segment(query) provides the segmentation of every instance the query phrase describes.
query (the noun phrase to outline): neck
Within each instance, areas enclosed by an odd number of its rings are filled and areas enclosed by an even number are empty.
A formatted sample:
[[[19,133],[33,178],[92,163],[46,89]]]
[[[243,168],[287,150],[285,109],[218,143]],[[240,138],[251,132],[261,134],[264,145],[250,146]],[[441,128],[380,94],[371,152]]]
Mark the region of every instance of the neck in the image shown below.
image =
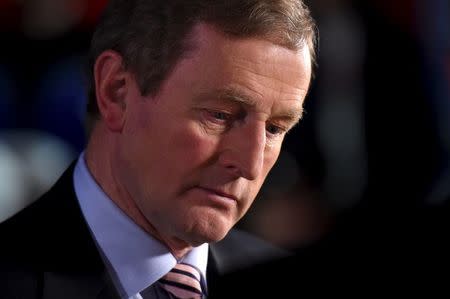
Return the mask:
[[[133,198],[116,174],[117,172],[114,161],[115,147],[114,136],[111,135],[100,121],[95,126],[93,130],[87,147],[85,153],[85,159],[87,167],[92,176],[96,182],[110,199],[129,217],[140,227],[150,235],[164,244],[175,257],[178,261],[180,259],[192,249],[192,246],[179,239],[166,237],[159,233],[158,231],[144,215],[139,208]]]

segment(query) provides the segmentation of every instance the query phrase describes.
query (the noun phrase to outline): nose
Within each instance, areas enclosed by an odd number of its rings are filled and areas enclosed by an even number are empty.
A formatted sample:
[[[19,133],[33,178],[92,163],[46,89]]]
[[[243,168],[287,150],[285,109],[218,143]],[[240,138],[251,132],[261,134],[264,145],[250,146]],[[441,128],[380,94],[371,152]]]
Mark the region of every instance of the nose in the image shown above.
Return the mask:
[[[233,128],[227,132],[222,141],[222,150],[219,159],[222,166],[226,168],[229,173],[237,177],[243,177],[249,180],[255,180],[261,172],[263,167],[266,138],[265,123],[254,123],[252,124],[247,124]]]

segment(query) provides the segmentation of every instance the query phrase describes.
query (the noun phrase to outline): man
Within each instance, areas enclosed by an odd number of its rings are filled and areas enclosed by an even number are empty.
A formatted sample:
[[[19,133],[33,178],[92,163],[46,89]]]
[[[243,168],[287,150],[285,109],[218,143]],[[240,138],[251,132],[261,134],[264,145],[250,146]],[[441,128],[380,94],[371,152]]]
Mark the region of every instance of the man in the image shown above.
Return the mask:
[[[199,298],[207,293],[207,287],[214,283],[216,276],[234,267],[256,262],[262,255],[275,254],[275,250],[244,234],[230,230],[249,208],[269,171],[277,159],[284,136],[301,119],[303,103],[310,83],[314,41],[314,25],[308,11],[299,0],[268,1],[264,0],[202,1],[112,0],[93,37],[90,62],[91,82],[89,112],[93,120],[90,138],[86,150],[50,191],[28,208],[1,225],[0,234],[7,245],[2,250],[4,274],[1,284],[7,284],[6,293],[21,298]],[[177,281],[175,276],[183,276],[184,282]],[[197,282],[185,281],[194,277]]]

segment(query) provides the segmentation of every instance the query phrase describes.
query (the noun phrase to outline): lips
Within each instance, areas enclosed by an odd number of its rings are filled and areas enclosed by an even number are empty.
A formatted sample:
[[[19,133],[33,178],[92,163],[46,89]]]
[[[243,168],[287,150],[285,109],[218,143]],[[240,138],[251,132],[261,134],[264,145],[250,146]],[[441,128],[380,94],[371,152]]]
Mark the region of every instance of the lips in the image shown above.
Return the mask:
[[[218,189],[211,188],[199,186],[197,187],[208,192],[210,192],[222,197],[229,198],[230,200],[237,201],[237,197],[233,195]]]

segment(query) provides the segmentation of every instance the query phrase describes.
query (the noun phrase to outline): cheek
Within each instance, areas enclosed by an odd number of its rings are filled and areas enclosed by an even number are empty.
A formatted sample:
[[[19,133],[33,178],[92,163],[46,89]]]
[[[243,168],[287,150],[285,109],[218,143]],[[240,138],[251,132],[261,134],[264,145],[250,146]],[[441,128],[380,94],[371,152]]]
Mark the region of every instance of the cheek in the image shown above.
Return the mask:
[[[281,148],[281,143],[280,146],[273,147],[266,150],[264,158],[264,163],[262,172],[263,180],[264,180],[272,168],[275,164],[279,156]]]
[[[174,152],[174,156],[185,163],[190,164],[202,164],[207,162],[213,156],[217,148],[218,140],[213,136],[204,133],[194,125],[190,124],[181,124],[181,126],[170,138],[170,147]]]
[[[251,182],[250,192],[252,200],[251,202],[253,202],[254,198],[256,197],[265,181],[266,178],[268,174],[276,162],[279,154],[278,150],[273,152],[267,152],[265,155],[263,168],[261,174],[258,178],[257,180]]]

